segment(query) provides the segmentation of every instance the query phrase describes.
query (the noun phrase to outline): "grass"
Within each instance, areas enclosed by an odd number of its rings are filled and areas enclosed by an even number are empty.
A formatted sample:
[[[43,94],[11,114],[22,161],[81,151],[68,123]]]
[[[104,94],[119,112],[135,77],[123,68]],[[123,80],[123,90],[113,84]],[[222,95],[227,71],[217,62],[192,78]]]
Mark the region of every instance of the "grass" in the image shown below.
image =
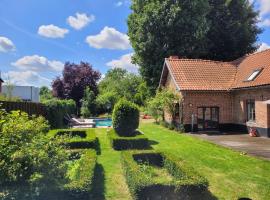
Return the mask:
[[[107,199],[114,200],[130,200],[132,199],[129,192],[128,187],[126,183],[120,160],[120,156],[121,152],[115,151],[111,148],[109,138],[107,135],[107,129],[95,129],[96,135],[98,137],[101,151],[98,157],[97,162],[99,166],[99,172],[97,172],[96,181],[99,185],[94,192],[94,199],[97,200]],[[105,182],[100,185],[103,181]]]
[[[183,160],[190,165],[204,177],[208,180],[210,192],[218,199],[235,200],[242,197],[247,197],[256,200],[266,200],[270,199],[270,162],[236,152],[185,134],[180,134],[157,125],[149,123],[142,123],[140,129],[150,141],[154,150],[170,154],[176,157],[176,159]],[[121,151],[114,151],[110,145],[108,134],[106,129],[91,129],[99,140],[100,150],[97,157],[97,163],[94,174],[93,191],[93,200],[101,200],[105,199],[116,200],[128,200],[132,199],[128,188],[121,163]],[[171,179],[167,172],[155,167],[143,166],[143,170],[151,170],[154,179],[158,179],[158,175],[165,175],[166,179],[158,181],[166,182]]]
[[[245,155],[243,155],[239,152],[233,151],[199,139],[188,135],[180,134],[157,125],[147,123],[149,124],[141,124],[140,130],[142,130],[149,139],[156,142],[152,147],[158,151],[165,152],[172,154],[176,157],[184,160],[198,171],[203,176],[209,181],[209,188],[211,193],[219,199],[237,199],[243,197],[248,197],[254,200],[266,200],[270,199],[270,162]]]

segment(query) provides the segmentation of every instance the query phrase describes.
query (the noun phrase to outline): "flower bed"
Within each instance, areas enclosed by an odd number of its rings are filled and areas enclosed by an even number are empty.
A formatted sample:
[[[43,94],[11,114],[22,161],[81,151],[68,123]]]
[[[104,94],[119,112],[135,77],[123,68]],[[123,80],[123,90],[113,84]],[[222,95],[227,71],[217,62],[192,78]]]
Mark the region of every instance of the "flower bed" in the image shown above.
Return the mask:
[[[146,136],[139,132],[133,137],[123,137],[118,135],[114,130],[110,130],[108,134],[109,134],[110,141],[112,146],[115,150],[119,150],[136,149],[149,149],[150,147],[148,139]]]
[[[167,154],[159,153],[151,151],[125,151],[121,153],[122,163],[125,173],[127,182],[131,193],[134,199],[202,199],[203,195],[207,192],[207,188],[208,184],[205,178],[201,177],[193,168],[189,166],[183,161],[176,160],[175,158]]]

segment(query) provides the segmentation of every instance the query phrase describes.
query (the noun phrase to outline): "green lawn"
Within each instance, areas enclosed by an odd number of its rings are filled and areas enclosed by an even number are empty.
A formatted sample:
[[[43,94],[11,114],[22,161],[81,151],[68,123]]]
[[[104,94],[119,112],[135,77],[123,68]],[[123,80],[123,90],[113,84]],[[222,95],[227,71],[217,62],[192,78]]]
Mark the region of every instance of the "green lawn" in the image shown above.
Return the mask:
[[[270,200],[270,162],[244,155],[239,152],[235,152],[231,150],[218,146],[188,135],[180,134],[157,125],[144,123],[139,127],[151,141],[153,148],[164,152],[169,152],[180,158],[184,159],[196,169],[200,174],[208,179],[210,192],[219,199],[236,200],[241,197],[248,197],[254,200]],[[131,197],[125,179],[122,167],[120,161],[120,151],[115,151],[110,147],[109,140],[106,129],[94,129],[99,140],[101,152],[98,156],[98,166],[96,170],[96,179],[94,183],[95,200],[107,199],[114,200],[129,200]]]
[[[96,170],[96,180],[94,181],[95,185],[94,192],[95,192],[94,197],[95,200],[100,200],[104,199],[113,200],[131,200],[131,197],[129,193],[128,187],[126,184],[123,170],[122,169],[120,159],[120,151],[115,151],[111,148],[109,138],[106,129],[95,129],[96,134],[99,140],[100,146],[100,155],[98,155],[98,166]]]
[[[270,200],[270,162],[244,155],[239,152],[236,152],[187,135],[179,134],[175,132],[154,124],[148,124],[144,123],[140,128],[153,143],[152,147],[160,151],[173,153],[177,157],[185,159],[190,164],[199,171],[199,173],[207,178],[210,184],[209,188],[213,195],[220,199],[233,200],[242,197],[248,197],[254,200]]]

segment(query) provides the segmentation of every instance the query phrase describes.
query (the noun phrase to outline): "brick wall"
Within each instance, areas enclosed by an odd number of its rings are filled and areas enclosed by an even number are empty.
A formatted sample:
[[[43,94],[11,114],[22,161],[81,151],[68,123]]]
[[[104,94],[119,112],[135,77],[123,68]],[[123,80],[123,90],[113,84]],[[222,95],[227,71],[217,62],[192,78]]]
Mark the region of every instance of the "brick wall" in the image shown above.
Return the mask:
[[[257,127],[264,128],[268,128],[268,104],[264,103],[266,102],[260,101],[256,101],[255,105],[256,111],[255,109],[256,120],[252,125]]]
[[[175,92],[177,92],[177,88],[174,81],[173,80],[171,75],[169,74],[168,74],[165,85],[166,88]],[[165,110],[164,117],[165,121],[170,122],[172,121],[172,119],[171,115],[167,112]]]
[[[195,123],[197,123],[197,117],[198,107],[219,107],[219,119],[220,123],[232,123],[232,97],[230,93],[228,92],[192,92],[188,91],[190,92],[182,92],[184,100],[183,105],[183,110],[184,114],[183,119],[184,124],[191,124],[192,118],[192,114],[195,114]]]
[[[268,122],[267,125],[269,129],[270,127],[270,104],[267,105],[267,110]]]
[[[260,122],[261,120],[263,121],[263,114],[261,114],[262,108],[257,109],[258,103],[258,102],[262,102],[270,99],[270,89],[264,88],[258,88],[256,89],[242,90],[238,90],[233,92],[233,122],[237,124],[241,124],[245,125],[247,120],[246,101],[249,99],[253,99],[255,100],[256,118],[256,123],[261,124],[266,122]]]

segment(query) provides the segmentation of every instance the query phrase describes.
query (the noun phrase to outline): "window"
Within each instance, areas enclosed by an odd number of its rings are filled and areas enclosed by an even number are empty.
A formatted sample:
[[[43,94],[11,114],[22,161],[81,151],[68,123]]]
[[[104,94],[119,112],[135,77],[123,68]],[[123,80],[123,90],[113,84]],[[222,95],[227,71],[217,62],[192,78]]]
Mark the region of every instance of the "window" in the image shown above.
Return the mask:
[[[259,75],[262,70],[263,69],[258,69],[254,71],[253,72],[248,78],[246,81],[251,81],[255,80],[255,78]]]
[[[255,116],[256,118],[255,113],[255,100],[247,100],[247,106],[246,104],[247,108],[247,121],[255,121]]]

